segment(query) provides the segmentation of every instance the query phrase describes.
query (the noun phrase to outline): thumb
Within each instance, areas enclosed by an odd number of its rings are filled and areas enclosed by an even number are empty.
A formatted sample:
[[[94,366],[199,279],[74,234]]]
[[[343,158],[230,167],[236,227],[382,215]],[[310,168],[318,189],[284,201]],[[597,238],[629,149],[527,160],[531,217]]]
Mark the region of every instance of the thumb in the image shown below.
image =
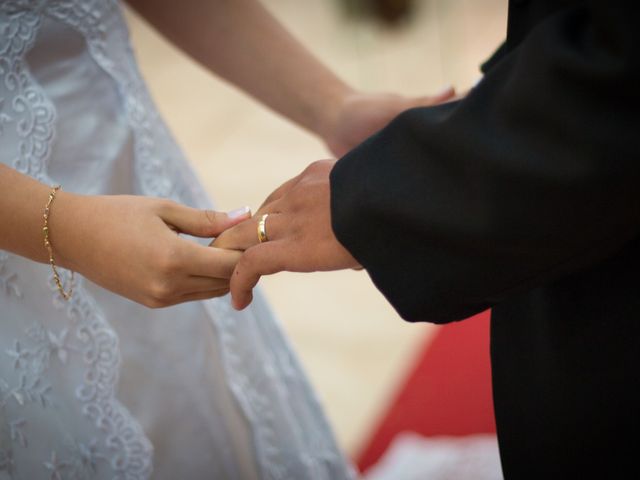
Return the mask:
[[[172,226],[180,232],[199,237],[213,237],[218,235],[227,229],[251,217],[251,211],[249,207],[243,207],[226,213],[210,210],[202,210],[184,206],[179,204],[171,204],[161,215],[166,223]]]

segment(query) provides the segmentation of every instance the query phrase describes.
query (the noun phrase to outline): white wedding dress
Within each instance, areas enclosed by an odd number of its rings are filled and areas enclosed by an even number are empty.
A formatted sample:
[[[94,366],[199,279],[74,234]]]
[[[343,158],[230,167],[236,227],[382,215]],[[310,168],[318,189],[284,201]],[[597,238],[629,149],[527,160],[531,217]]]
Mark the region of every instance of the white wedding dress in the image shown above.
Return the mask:
[[[235,479],[353,479],[353,470],[339,451],[320,406],[282,332],[258,294],[252,307],[241,313],[231,310],[227,298],[185,304],[161,310],[149,310],[78,277],[72,301],[63,302],[54,288],[49,267],[0,251],[0,479]],[[65,190],[85,194],[134,194],[164,197],[203,209],[212,205],[158,115],[138,72],[119,3],[108,0],[0,0],[0,161],[47,184],[61,183]]]

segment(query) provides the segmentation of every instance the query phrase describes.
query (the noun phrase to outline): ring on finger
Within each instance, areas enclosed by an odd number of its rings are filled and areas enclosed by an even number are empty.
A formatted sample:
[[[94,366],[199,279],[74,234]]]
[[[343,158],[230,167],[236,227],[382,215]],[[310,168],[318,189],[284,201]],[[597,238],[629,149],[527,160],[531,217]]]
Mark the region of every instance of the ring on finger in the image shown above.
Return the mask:
[[[258,223],[257,230],[258,237],[259,243],[267,242],[268,238],[266,228],[266,220],[269,215],[268,213],[262,215]]]

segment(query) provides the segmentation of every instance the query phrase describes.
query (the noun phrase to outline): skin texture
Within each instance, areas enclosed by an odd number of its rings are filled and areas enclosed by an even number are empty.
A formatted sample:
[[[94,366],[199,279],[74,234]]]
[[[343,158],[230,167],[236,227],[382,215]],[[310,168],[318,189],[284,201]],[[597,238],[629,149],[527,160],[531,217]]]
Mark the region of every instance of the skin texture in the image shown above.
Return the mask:
[[[245,250],[233,273],[230,284],[234,307],[241,310],[252,302],[252,291],[262,275],[268,275],[282,271],[305,272],[347,269],[359,269],[360,265],[337,240],[331,228],[329,175],[335,163],[332,159],[314,162],[298,176],[288,181],[271,194],[255,216],[229,229],[217,238],[213,246],[223,248]],[[266,223],[268,242],[259,243],[257,235],[258,221],[265,212],[269,214]]]
[[[382,128],[397,115],[403,111],[411,108],[435,105],[452,100],[457,92],[450,86],[432,96],[409,98],[393,94],[350,93],[344,97],[334,117],[334,121],[324,138],[327,146],[336,159],[341,157],[368,137]]]
[[[165,36],[210,71],[232,83],[268,107],[315,134],[337,155],[342,154],[382,127],[405,108],[441,102],[455,95],[450,87],[435,97],[409,98],[397,95],[357,92],[335,75],[298,42],[255,0],[184,0],[177,9],[174,2],[167,0],[131,0],[130,4]],[[57,265],[74,270],[107,289],[150,307],[162,307],[186,301],[215,297],[228,293],[230,276],[241,256],[240,252],[199,246],[176,235],[180,232],[202,237],[214,237],[250,215],[230,220],[225,214],[191,209],[164,200],[129,196],[81,196],[62,190],[56,196],[50,220],[50,234]],[[39,262],[48,262],[47,253],[42,243],[42,212],[51,188],[0,164],[0,233],[0,248]]]
[[[252,291],[262,276],[284,271],[301,272],[324,271],[362,268],[355,259],[336,239],[331,226],[330,191],[330,174],[336,162],[332,160],[321,160],[313,163],[300,174],[284,183],[270,194],[253,217],[224,232],[211,244],[216,247],[245,251],[234,271],[230,284],[234,307],[239,310],[246,308],[252,301]],[[364,112],[372,113],[365,94],[365,99],[360,98],[354,103],[348,103],[339,125],[344,125],[343,132],[349,131],[356,136],[365,134],[365,129],[351,129],[347,126],[356,114],[370,119]],[[446,89],[440,94],[431,98],[425,97],[421,102],[433,105],[463,98],[464,95],[456,95],[452,89]],[[259,243],[257,232],[258,222],[264,213],[269,213],[266,223],[268,242]],[[383,115],[380,110],[374,109],[373,116],[381,119]],[[342,153],[342,147],[336,144],[335,150]],[[395,102],[394,96],[388,95],[389,102]]]
[[[340,156],[386,124],[396,115],[407,108],[442,101],[455,94],[450,86],[434,97],[407,98],[399,95],[358,92],[344,82],[287,32],[257,0],[185,0],[180,2],[180,8],[175,8],[175,2],[170,0],[129,0],[129,4],[178,47],[207,69],[243,90],[263,104],[305,129],[319,136],[336,156]]]
[[[74,270],[103,287],[149,307],[162,307],[191,300],[215,297],[228,292],[230,275],[240,256],[238,252],[206,247],[180,237],[179,232],[201,237],[213,237],[238,222],[251,217],[248,211],[233,219],[222,213],[193,209],[166,200],[136,196],[85,196],[59,191],[51,207],[49,222],[50,236],[57,265]],[[42,212],[51,188],[0,164],[0,188],[4,193],[0,215],[0,224],[13,226],[2,230],[0,237],[0,247],[39,262],[48,262],[48,255],[43,245]]]

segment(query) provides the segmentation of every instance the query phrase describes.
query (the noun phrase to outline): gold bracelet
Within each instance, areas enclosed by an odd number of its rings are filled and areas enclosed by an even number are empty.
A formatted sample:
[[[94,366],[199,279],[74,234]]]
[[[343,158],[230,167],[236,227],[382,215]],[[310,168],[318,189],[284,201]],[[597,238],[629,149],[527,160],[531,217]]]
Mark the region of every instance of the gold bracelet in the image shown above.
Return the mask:
[[[49,263],[52,269],[55,283],[59,292],[63,299],[68,301],[71,297],[73,293],[74,271],[71,272],[70,287],[68,291],[64,289],[59,275],[56,266],[53,253],[53,249],[49,237],[49,228],[48,223],[51,206],[55,198],[56,194],[61,187],[60,185],[54,185],[52,189],[45,207],[43,216],[44,220],[43,229],[44,241],[44,245],[48,252],[49,256]]]

